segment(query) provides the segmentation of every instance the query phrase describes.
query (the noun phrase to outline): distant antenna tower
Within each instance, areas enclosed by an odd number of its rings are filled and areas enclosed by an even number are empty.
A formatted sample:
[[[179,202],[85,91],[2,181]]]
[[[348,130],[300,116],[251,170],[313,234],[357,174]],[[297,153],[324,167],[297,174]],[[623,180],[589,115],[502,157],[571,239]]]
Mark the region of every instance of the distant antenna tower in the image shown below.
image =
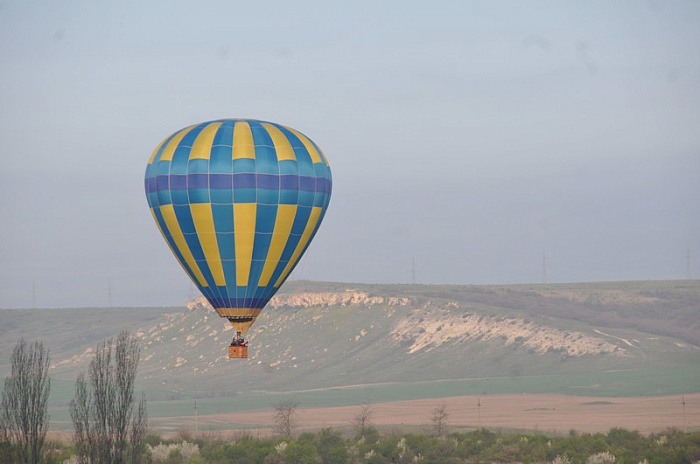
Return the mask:
[[[108,281],[108,307],[112,308],[112,289],[111,278],[109,278]]]
[[[547,283],[547,271],[546,254],[544,250],[543,249],[542,256],[542,283],[545,284]]]
[[[419,272],[416,270],[415,261],[415,257],[412,257],[412,261],[411,268],[410,273],[411,271],[411,282],[414,286],[416,283],[416,274]]]
[[[35,309],[37,308],[36,297],[36,282],[34,279],[32,282],[32,308]]]

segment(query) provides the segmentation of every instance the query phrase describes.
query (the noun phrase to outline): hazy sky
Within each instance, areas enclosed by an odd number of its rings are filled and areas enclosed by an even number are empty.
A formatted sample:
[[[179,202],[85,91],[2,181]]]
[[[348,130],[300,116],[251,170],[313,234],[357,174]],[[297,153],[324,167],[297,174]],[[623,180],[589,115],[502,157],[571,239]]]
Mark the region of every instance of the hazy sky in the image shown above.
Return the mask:
[[[160,235],[148,210],[143,188],[144,168],[153,149],[165,136],[189,124],[225,117],[249,117],[282,123],[304,132],[325,150],[333,171],[334,195],[319,233],[292,278],[356,282],[411,282],[411,260],[414,256],[419,283],[541,283],[545,251],[548,282],[686,278],[689,249],[691,277],[700,278],[700,1],[496,1],[492,2],[330,1],[127,1],[101,2],[0,0],[0,307],[106,306],[111,305],[179,305],[195,292]]]

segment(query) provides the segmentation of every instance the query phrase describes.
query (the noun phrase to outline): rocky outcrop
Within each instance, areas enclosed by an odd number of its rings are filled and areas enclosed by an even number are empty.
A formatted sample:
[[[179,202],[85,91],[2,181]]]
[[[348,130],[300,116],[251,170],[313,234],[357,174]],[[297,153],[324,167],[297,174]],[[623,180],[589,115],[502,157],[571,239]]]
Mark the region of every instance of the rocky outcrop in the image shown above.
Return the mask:
[[[602,355],[623,356],[627,354],[625,349],[600,338],[575,331],[563,331],[550,327],[538,325],[519,318],[500,318],[468,314],[457,315],[441,309],[424,309],[416,311],[411,315],[400,320],[394,327],[390,334],[392,338],[402,343],[409,343],[408,353],[415,353],[421,351],[427,352],[449,342],[462,342],[471,340],[498,341],[507,346],[518,345],[523,349],[539,354],[553,352],[575,357],[587,355]]]
[[[498,341],[506,346],[513,346],[536,354],[557,353],[573,357],[594,355],[627,356],[626,349],[603,338],[576,331],[565,331],[513,317],[495,317],[466,313],[459,314],[454,312],[460,308],[457,302],[449,302],[437,307],[428,301],[423,307],[400,319],[394,326],[388,336],[402,344],[409,344],[408,352],[413,353],[430,351],[444,344],[474,341]],[[290,307],[297,308],[338,306],[370,306],[375,305],[398,306],[409,306],[414,303],[411,298],[371,296],[364,292],[348,290],[344,292],[308,293],[288,294],[274,297],[269,304],[272,308]],[[192,311],[197,310],[214,311],[203,296],[187,302],[187,308]]]
[[[285,294],[273,297],[267,305],[272,308],[288,307],[297,308],[339,306],[343,307],[350,306],[370,306],[377,305],[400,306],[406,306],[412,303],[412,299],[405,297],[391,297],[371,296],[365,292],[361,292],[350,290],[342,292],[304,293]],[[207,301],[203,296],[198,298],[188,301],[186,305],[189,310],[201,309],[205,309],[209,311],[214,311]]]
[[[202,296],[193,299],[186,302],[186,308],[191,311],[198,310],[204,310],[215,314],[215,311],[206,298]]]
[[[403,297],[391,297],[371,296],[364,292],[348,290],[343,292],[313,293],[300,293],[275,296],[270,300],[269,305],[273,308],[284,307],[304,307],[327,306],[356,306],[360,305],[367,306],[378,305],[401,306],[407,306],[413,301],[409,298]]]

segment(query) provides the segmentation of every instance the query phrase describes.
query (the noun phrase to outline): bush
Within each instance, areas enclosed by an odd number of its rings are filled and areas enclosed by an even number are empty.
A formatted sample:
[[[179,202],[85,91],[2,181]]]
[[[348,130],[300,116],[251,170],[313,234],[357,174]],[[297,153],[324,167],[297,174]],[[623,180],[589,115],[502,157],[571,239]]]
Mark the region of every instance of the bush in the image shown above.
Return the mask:
[[[153,463],[156,464],[162,463],[169,464],[173,464],[186,463],[199,456],[200,452],[199,447],[197,444],[184,441],[178,444],[168,444],[160,443],[155,446],[147,445],[147,449]]]

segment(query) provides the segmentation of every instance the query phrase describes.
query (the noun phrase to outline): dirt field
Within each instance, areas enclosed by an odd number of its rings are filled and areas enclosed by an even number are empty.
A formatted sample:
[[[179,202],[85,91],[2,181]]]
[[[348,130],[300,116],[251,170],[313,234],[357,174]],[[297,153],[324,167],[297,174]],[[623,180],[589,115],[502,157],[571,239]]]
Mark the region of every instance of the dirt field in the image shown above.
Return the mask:
[[[566,433],[572,430],[580,432],[606,432],[615,426],[646,433],[659,432],[671,427],[690,430],[700,430],[700,394],[677,396],[622,398],[588,397],[536,394],[517,395],[501,395],[469,396],[375,404],[371,406],[371,423],[383,429],[412,430],[419,431],[421,427],[428,428],[435,409],[444,404],[448,414],[447,423],[452,430],[485,427],[493,429],[511,429]],[[317,429],[327,427],[341,428],[349,427],[360,410],[359,406],[320,408],[304,408],[300,406],[297,416],[299,429]],[[203,416],[199,416],[199,430],[231,430],[249,427],[259,431],[272,425],[273,410]],[[194,417],[181,418],[155,419],[150,424],[155,428],[166,432],[181,429],[194,430]]]

